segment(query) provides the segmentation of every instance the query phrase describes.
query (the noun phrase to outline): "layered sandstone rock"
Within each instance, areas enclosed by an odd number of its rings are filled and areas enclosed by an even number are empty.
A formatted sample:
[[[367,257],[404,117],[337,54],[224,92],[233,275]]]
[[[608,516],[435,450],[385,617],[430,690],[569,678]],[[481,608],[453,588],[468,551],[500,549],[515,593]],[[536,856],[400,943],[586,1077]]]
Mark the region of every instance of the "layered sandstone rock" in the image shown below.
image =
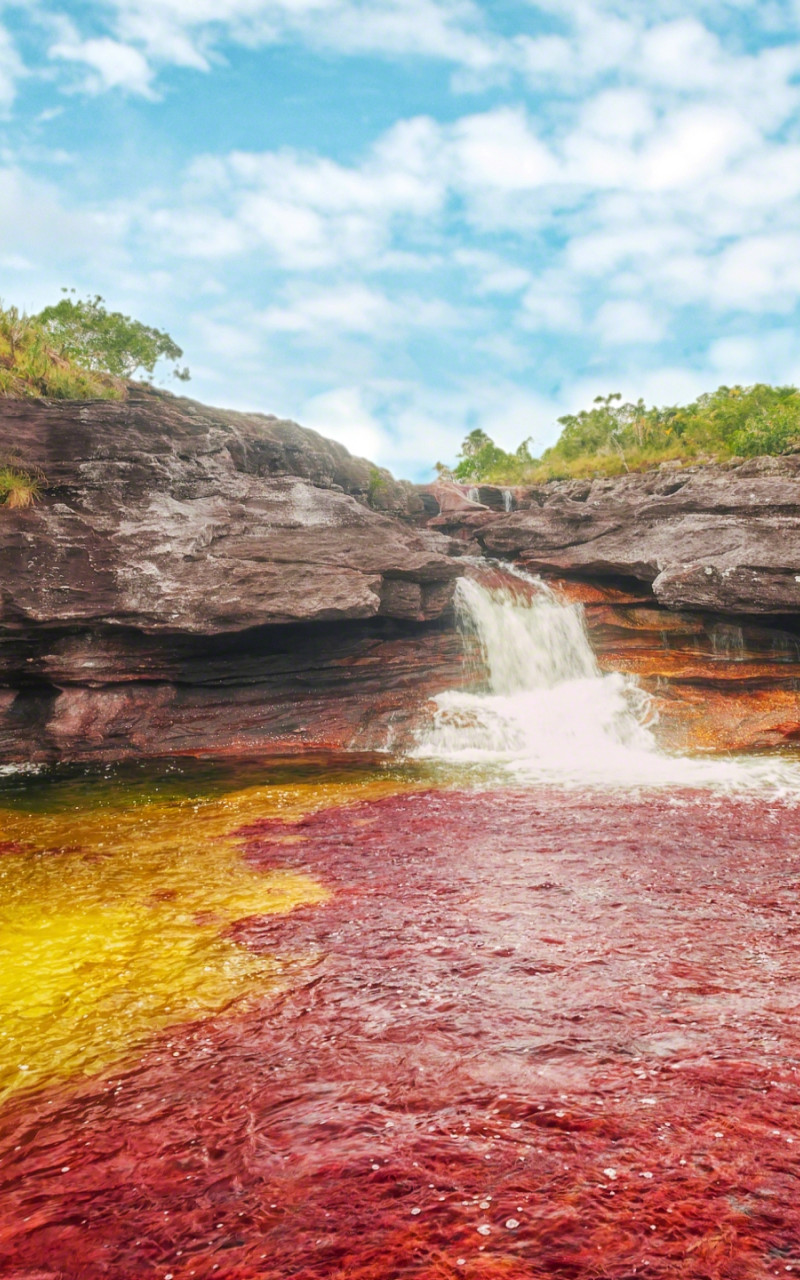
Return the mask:
[[[181,751],[313,745],[347,746],[358,736],[367,705],[374,705],[373,744],[406,703],[423,700],[432,680],[440,687],[456,678],[450,658],[458,640],[437,623],[448,611],[458,565],[442,535],[418,529],[409,521],[423,506],[414,491],[332,441],[276,418],[214,410],[184,399],[135,388],[125,402],[59,403],[0,401],[0,455],[43,468],[49,484],[41,502],[26,510],[0,509],[0,759],[77,759]]]
[[[448,607],[456,566],[427,536],[372,506],[407,513],[417,500],[412,490],[313,432],[278,419],[213,410],[189,401],[141,390],[124,402],[48,403],[0,401],[0,454],[19,448],[22,461],[41,466],[50,481],[44,500],[26,511],[3,510],[0,531],[2,586],[0,625],[112,624],[154,632],[217,634],[270,624],[383,616],[421,621],[438,616]]]
[[[711,466],[674,469],[588,481],[564,481],[510,491],[515,509],[509,513],[502,512],[502,489],[490,500],[488,485],[476,491],[484,506],[443,506],[432,525],[476,543],[484,553],[515,559],[536,572],[603,582],[628,579],[647,587],[657,602],[670,608],[701,610],[736,616],[800,615],[800,456],[756,459],[733,467]]]
[[[550,578],[550,585],[563,600],[582,604],[591,643],[602,670],[629,673],[650,694],[656,719],[653,726],[661,746],[680,751],[758,750],[800,745],[800,629],[794,629],[790,619],[781,619],[782,625],[744,617],[739,619],[703,611],[673,610],[656,605],[648,593],[568,580]]]
[[[728,469],[711,467],[511,490],[482,486],[470,494],[447,485],[416,491],[311,431],[277,418],[220,411],[144,389],[133,389],[128,401],[83,404],[0,401],[0,455],[44,468],[49,484],[41,502],[25,511],[0,508],[0,761],[110,760],[143,755],[387,747],[404,742],[427,697],[469,678],[449,602],[464,551],[514,560],[547,578],[566,599],[581,601],[601,667],[633,673],[656,699],[661,740],[670,747],[712,749],[766,747],[800,742],[800,459],[765,459]]]
[[[472,501],[458,502],[447,491],[455,486],[431,486],[428,492],[438,509],[430,524],[460,539],[474,553],[510,559],[547,579],[562,598],[583,605],[590,639],[602,669],[631,673],[652,696],[660,743],[675,750],[750,750],[800,744],[800,457],[761,458],[734,467],[694,467],[591,481],[556,482],[532,488],[478,487]]]

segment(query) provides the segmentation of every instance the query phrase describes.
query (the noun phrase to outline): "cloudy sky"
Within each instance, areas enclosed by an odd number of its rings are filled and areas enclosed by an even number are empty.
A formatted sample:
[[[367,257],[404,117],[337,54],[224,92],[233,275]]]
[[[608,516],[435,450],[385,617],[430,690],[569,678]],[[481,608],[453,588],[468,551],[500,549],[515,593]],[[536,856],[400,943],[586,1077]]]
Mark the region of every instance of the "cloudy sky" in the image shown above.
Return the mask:
[[[465,432],[480,425],[507,448],[531,434],[538,450],[556,437],[556,416],[610,390],[669,404],[725,382],[800,381],[800,3],[796,0],[543,0],[0,0],[0,298],[32,310],[57,299],[61,285],[103,294],[110,305],[167,330],[184,347],[193,375],[189,393],[207,402],[292,416],[407,476],[428,478],[434,461],[452,462]]]

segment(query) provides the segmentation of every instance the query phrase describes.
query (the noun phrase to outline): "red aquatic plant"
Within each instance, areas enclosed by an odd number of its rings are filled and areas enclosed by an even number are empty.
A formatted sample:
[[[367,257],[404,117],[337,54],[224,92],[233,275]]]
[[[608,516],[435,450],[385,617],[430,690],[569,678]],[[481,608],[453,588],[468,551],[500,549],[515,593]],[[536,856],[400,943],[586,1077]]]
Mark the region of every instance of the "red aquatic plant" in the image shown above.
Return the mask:
[[[755,1280],[800,1270],[800,1029],[794,1016],[800,993],[800,811],[787,805],[695,795],[636,797],[523,792],[426,793],[320,812],[296,824],[256,823],[238,831],[243,856],[255,867],[306,869],[334,890],[326,905],[240,921],[231,930],[240,944],[279,957],[285,990],[202,1023],[172,1028],[113,1074],[47,1090],[7,1105],[0,1119],[0,1274],[20,1280],[41,1273],[67,1280],[222,1277],[232,1280],[452,1280],[537,1280]]]

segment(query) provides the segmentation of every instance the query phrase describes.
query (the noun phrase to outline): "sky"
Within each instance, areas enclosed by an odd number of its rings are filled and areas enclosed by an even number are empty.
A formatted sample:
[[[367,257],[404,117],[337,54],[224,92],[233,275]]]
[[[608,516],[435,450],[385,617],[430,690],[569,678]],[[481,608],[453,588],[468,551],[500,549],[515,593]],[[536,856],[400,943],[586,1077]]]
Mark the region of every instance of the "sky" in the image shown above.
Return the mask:
[[[434,462],[453,463],[465,434],[479,426],[507,449],[532,436],[534,453],[556,440],[559,416],[612,391],[660,405],[685,401],[722,383],[800,382],[800,0],[619,0],[21,0],[0,0],[0,298],[33,312],[58,299],[61,287],[102,294],[108,305],[168,331],[183,348],[193,377],[185,392],[210,404],[289,416],[410,479],[430,479]]]

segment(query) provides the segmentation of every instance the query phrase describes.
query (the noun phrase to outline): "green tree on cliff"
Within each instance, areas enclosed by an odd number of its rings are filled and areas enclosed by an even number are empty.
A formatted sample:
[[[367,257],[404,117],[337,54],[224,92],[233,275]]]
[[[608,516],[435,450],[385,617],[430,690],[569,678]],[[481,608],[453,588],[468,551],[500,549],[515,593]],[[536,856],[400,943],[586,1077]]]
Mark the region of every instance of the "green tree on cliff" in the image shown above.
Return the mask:
[[[48,340],[59,355],[94,373],[104,373],[128,379],[140,370],[151,376],[158,361],[163,358],[174,365],[173,374],[181,380],[189,380],[189,369],[177,365],[184,353],[167,333],[118,312],[107,310],[103,299],[99,294],[82,300],[66,296],[56,304],[46,308],[32,319],[42,327]]]
[[[500,472],[512,479],[518,471],[533,462],[529,449],[530,437],[512,454],[506,452],[499,446],[480,428],[475,428],[463,441],[459,455],[459,461],[453,472],[453,476],[460,481],[481,481],[487,479]]]

